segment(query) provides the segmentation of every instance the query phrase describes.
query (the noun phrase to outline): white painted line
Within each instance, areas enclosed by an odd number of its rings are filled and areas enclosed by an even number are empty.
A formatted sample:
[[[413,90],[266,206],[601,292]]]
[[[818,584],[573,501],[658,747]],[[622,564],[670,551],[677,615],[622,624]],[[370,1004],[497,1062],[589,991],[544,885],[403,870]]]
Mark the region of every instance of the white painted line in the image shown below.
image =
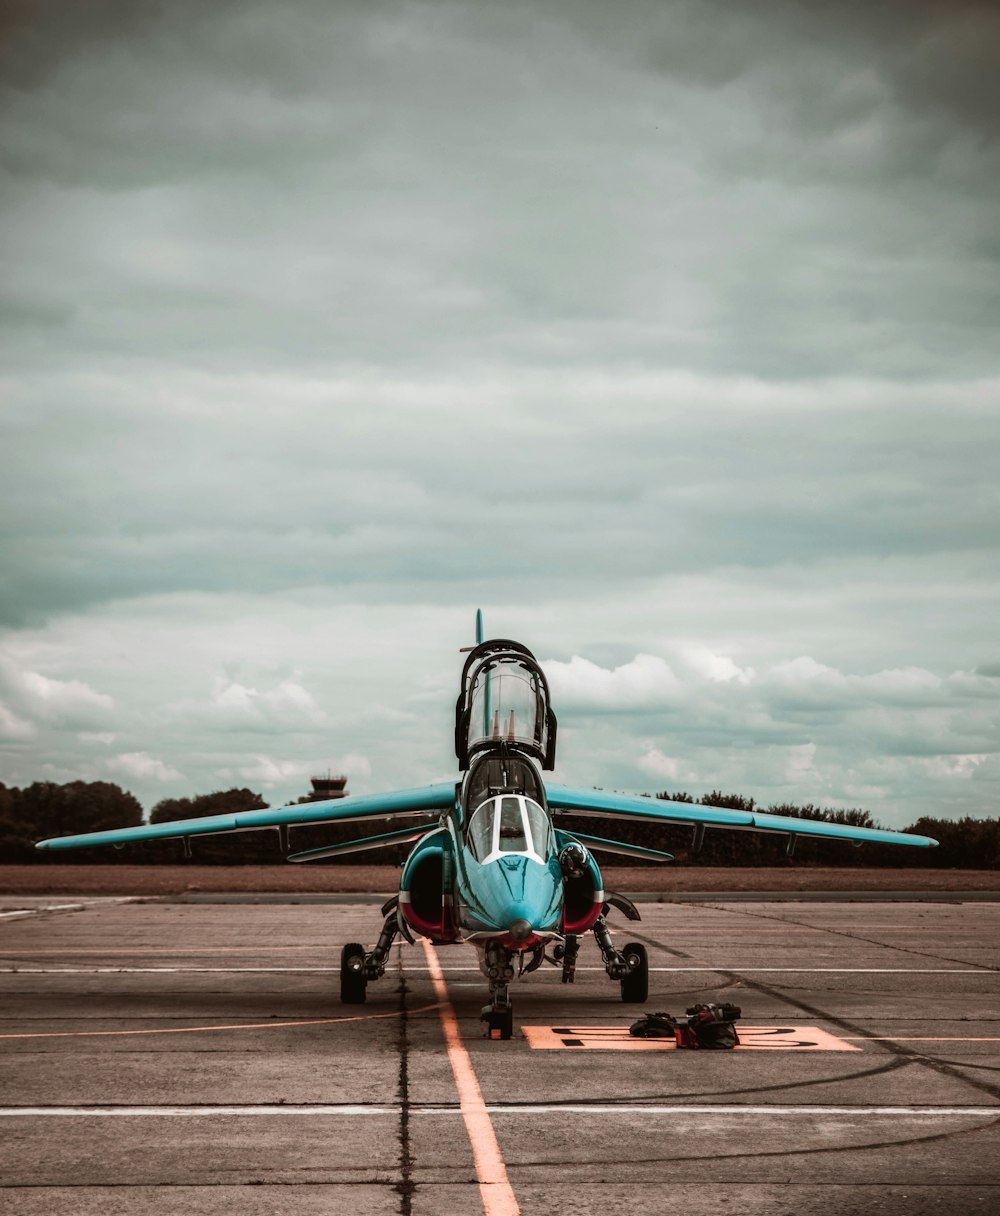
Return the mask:
[[[522,1105],[492,1104],[483,1108],[489,1114],[516,1115],[562,1114],[604,1116],[618,1114],[653,1114],[682,1118],[686,1116],[762,1117],[929,1118],[1000,1118],[1000,1106],[854,1106],[810,1105],[650,1105],[594,1102],[587,1104],[541,1104]],[[278,1117],[331,1117],[396,1116],[400,1108],[395,1105],[370,1106],[351,1104],[288,1104],[274,1105],[104,1106],[0,1106],[0,1118],[188,1118],[211,1117],[267,1118]],[[410,1116],[459,1116],[464,1113],[459,1106],[410,1107]]]
[[[34,967],[13,965],[0,968],[0,974],[43,975],[126,974],[320,974],[339,973],[339,967],[316,966],[266,967],[212,967],[190,966],[141,967],[119,966],[83,967]],[[714,973],[731,971],[743,974],[757,973],[822,974],[897,974],[986,975],[998,973],[994,968],[844,968],[822,967],[744,967],[737,963],[715,967],[649,967],[650,973]],[[442,967],[444,974],[472,973],[482,974],[477,966]],[[577,967],[577,972],[605,973],[604,967]],[[539,978],[558,978],[559,972],[540,972]],[[426,968],[408,966],[408,971],[429,972]]]
[[[995,973],[996,968],[980,967],[955,969],[933,968],[899,968],[873,967],[861,968],[839,967],[775,967],[743,966],[739,964],[729,964],[712,967],[649,967],[650,972],[705,972],[732,971],[742,973],[778,973],[805,974],[809,973],[826,974],[988,974]]]
[[[103,897],[70,903],[40,905],[36,907],[0,912],[0,919],[10,919],[28,917],[47,912],[54,912],[75,911],[102,905],[138,902],[145,898],[136,896],[128,897]]]
[[[14,966],[0,969],[0,973],[22,975],[74,975],[123,974],[257,974],[279,973],[284,974],[314,974],[339,972],[339,967],[244,967],[222,968],[200,967],[133,967],[117,966],[74,968],[37,968]]]
[[[282,1104],[278,1105],[214,1106],[126,1106],[0,1107],[0,1117],[60,1118],[64,1117],[99,1118],[116,1117],[147,1118],[222,1117],[327,1116],[344,1116],[355,1117],[367,1115],[396,1116],[399,1108],[394,1106],[373,1107],[358,1105],[304,1105]]]
[[[875,967],[790,967],[746,966],[738,963],[726,963],[713,966],[649,966],[649,973],[714,973],[732,971],[744,974],[757,973],[826,974],[994,974],[999,970],[983,965],[964,968],[909,968]],[[442,966],[442,971],[447,974],[463,972],[482,972],[478,966]],[[604,973],[606,968],[599,966],[577,966],[577,973],[585,972]],[[560,973],[554,968],[536,974],[556,978]],[[407,964],[410,971],[422,971],[427,969]]]
[[[545,1114],[561,1112],[572,1114],[651,1114],[681,1117],[692,1115],[709,1115],[767,1117],[863,1116],[868,1117],[977,1117],[1000,1118],[1000,1106],[960,1107],[793,1106],[691,1105],[665,1105],[651,1106],[608,1103],[604,1105],[579,1104],[575,1105],[543,1104],[520,1106],[490,1105],[489,1112],[497,1114]],[[419,1113],[449,1113],[429,1109]]]
[[[72,903],[74,904],[48,905],[32,908],[1,912],[0,919],[13,919],[33,916],[43,912],[56,912],[74,910],[81,910],[85,905],[81,903]]]

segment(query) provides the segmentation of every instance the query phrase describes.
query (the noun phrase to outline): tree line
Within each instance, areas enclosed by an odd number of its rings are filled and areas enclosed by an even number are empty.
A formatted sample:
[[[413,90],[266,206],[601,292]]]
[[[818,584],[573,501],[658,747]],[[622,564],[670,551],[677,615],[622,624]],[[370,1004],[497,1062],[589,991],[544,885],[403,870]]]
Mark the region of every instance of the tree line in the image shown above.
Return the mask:
[[[560,826],[669,852],[684,864],[714,866],[844,865],[1000,869],[1000,818],[944,820],[922,816],[905,830],[936,838],[940,843],[937,850],[873,844],[857,847],[849,843],[798,838],[793,858],[786,854],[787,836],[707,828],[701,850],[695,853],[692,827],[567,817]],[[0,786],[0,860],[9,863],[175,863],[185,858],[182,840],[148,841],[123,847],[41,853],[33,847],[36,839],[142,824],[142,807],[134,796],[113,783],[76,781],[63,784],[39,781],[22,789]],[[284,860],[276,830],[192,838],[192,862],[206,864],[265,864]],[[260,794],[245,788],[234,788],[205,795],[160,800],[149,815],[152,823],[267,808]],[[291,851],[301,851],[393,830],[392,819],[384,825],[335,823],[290,829]],[[833,811],[810,804],[781,803],[767,806],[768,813],[867,827],[880,827],[867,811],[859,809]],[[661,792],[657,798],[748,811],[760,809],[752,798],[714,791],[697,799],[684,792]],[[402,863],[411,846],[403,846],[310,864],[374,862]]]

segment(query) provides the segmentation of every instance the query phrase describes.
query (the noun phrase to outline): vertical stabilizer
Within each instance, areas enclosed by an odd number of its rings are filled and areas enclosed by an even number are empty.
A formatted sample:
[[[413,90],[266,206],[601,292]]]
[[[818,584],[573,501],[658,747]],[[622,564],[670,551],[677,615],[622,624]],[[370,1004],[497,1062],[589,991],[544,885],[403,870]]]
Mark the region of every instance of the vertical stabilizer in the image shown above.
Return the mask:
[[[486,673],[486,679],[484,705],[483,730],[484,736],[488,736],[490,732],[491,700],[490,674]],[[484,626],[482,608],[476,612],[476,624],[477,646],[484,642]]]

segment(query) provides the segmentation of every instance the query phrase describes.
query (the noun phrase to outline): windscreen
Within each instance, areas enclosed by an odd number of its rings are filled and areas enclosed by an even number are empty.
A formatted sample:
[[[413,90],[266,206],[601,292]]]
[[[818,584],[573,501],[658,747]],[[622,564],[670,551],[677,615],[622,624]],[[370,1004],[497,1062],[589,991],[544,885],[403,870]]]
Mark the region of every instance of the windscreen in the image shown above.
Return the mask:
[[[540,805],[522,796],[501,795],[487,801],[478,808],[470,820],[467,839],[469,849],[475,859],[481,863],[493,860],[505,854],[527,855],[544,864],[549,848],[551,831],[548,818]]]

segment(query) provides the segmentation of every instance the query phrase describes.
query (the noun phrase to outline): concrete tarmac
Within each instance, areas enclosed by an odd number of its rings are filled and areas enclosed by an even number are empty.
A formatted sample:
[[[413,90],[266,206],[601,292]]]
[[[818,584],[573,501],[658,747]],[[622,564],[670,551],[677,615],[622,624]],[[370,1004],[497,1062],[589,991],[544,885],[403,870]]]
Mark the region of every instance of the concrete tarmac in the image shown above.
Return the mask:
[[[631,1213],[914,1216],[1000,1213],[1000,904],[989,903],[725,901],[643,905],[638,926],[612,914],[618,942],[642,941],[651,955],[650,997],[642,1006],[623,1004],[588,937],[572,987],[550,966],[514,986],[515,1038],[488,1042],[478,1019],[487,989],[471,947],[400,947],[364,1006],[341,1006],[338,996],[339,949],[347,941],[373,942],[381,917],[372,901],[329,904],[152,902],[68,897],[5,899],[0,918],[0,1205],[8,1215],[160,1213],[325,1214]],[[665,1043],[636,1049],[624,1031],[644,1011],[671,1011],[711,998],[741,1005],[746,1046],[734,1052],[677,1052]],[[444,971],[444,1005],[431,977],[437,964]],[[457,1035],[445,1039],[448,1009],[457,1016]]]

